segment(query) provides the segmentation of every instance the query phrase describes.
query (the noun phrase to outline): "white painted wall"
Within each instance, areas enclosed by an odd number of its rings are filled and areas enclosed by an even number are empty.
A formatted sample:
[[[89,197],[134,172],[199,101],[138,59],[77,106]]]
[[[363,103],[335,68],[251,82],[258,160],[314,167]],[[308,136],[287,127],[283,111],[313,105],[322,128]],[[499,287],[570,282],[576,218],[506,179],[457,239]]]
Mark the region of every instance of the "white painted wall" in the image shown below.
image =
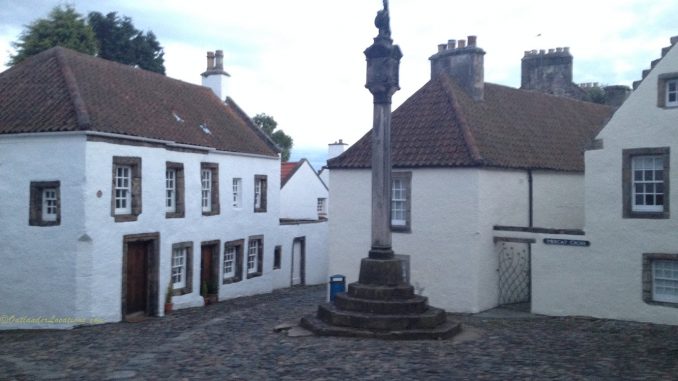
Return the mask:
[[[325,198],[328,205],[329,203],[329,192],[327,188],[311,166],[305,159],[301,165],[280,191],[280,217],[294,219],[309,219],[313,220],[318,219],[317,204],[318,198]]]
[[[581,229],[584,225],[584,174],[579,172],[562,172],[535,170],[533,174],[533,226],[549,228],[572,229]]]
[[[329,224],[327,220],[310,223],[284,224],[280,226],[280,244],[282,247],[282,257],[281,270],[277,272],[274,284],[274,288],[283,288],[291,286],[292,255],[292,251],[294,239],[298,237],[305,237],[305,279],[306,285],[311,285],[320,284],[328,282],[328,234]]]
[[[678,71],[678,49],[674,46],[630,96],[599,135],[603,142],[603,149],[586,152],[586,238],[592,242],[589,249],[574,250],[570,248],[535,246],[532,251],[535,268],[534,288],[543,294],[533,302],[533,309],[537,312],[554,315],[582,315],[606,318],[678,324],[678,308],[646,304],[642,299],[642,253],[678,253],[678,220],[675,216],[678,176],[678,135],[676,131],[677,109],[661,109],[657,107],[657,77],[661,73]],[[628,148],[667,147],[671,147],[670,168],[670,198],[673,205],[670,219],[622,219],[622,150]]]
[[[479,217],[479,195],[477,190],[481,175],[477,169],[417,169],[412,171],[412,233],[393,233],[393,248],[397,254],[410,255],[411,282],[420,293],[428,297],[431,304],[451,311],[472,312],[480,310],[481,306],[478,286],[480,259],[478,255]],[[348,283],[357,281],[361,257],[366,257],[370,248],[370,170],[344,170],[334,169],[330,172],[332,187],[330,191],[331,208],[329,247],[330,259],[329,274],[345,274]]]
[[[160,306],[164,303],[165,290],[170,278],[172,244],[187,241],[193,241],[193,290],[191,294],[174,297],[175,308],[199,306],[203,303],[200,293],[200,242],[220,239],[220,264],[223,259],[223,243],[244,238],[246,247],[248,237],[254,235],[264,235],[264,272],[262,276],[227,285],[221,285],[219,297],[223,299],[272,291],[272,278],[273,250],[279,239],[278,219],[279,211],[279,160],[211,153],[203,154],[169,151],[162,148],[152,148],[94,142],[88,142],[86,152],[86,167],[87,181],[85,189],[87,235],[92,238],[88,267],[91,267],[91,278],[79,286],[79,292],[89,293],[91,315],[109,321],[119,321],[121,317],[120,305],[122,281],[122,245],[124,235],[160,232]],[[110,214],[111,190],[111,169],[113,156],[137,156],[142,158],[142,212],[137,221],[116,223]],[[185,218],[175,219],[165,219],[164,201],[166,161],[180,162],[184,164],[185,184]],[[200,197],[200,162],[213,162],[219,164],[220,195],[220,215],[202,216]],[[267,175],[268,184],[267,213],[253,213],[254,174]],[[243,208],[235,209],[230,205],[233,177],[243,178]],[[98,190],[104,194],[100,199],[96,195]]]
[[[76,281],[82,274],[87,254],[79,240],[85,232],[83,220],[85,212],[81,201],[85,182],[84,173],[85,143],[84,136],[54,136],[34,134],[30,136],[0,136],[0,225],[0,257],[3,263],[0,267],[0,278],[4,280],[0,291],[0,329],[55,328],[69,327],[74,324],[22,323],[10,320],[22,318],[40,319],[66,318],[75,319],[90,317],[79,312],[77,306],[85,299],[76,289]],[[29,189],[31,181],[51,181],[60,180],[61,208],[61,225],[47,227],[29,226]]]

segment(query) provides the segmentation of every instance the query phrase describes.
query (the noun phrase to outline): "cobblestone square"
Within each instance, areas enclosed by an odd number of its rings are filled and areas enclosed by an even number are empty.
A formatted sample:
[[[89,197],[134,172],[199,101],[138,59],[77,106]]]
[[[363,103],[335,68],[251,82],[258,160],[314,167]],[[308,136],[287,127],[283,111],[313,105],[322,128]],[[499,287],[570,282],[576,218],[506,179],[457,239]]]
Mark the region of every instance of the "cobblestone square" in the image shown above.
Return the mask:
[[[317,304],[324,301],[325,286],[313,286],[281,290],[271,294],[235,299],[206,307],[176,311],[166,318],[151,318],[142,322],[98,325],[66,331],[0,331],[0,380],[112,380],[116,379],[227,380],[659,380],[678,379],[678,327],[575,317],[558,318],[501,310],[472,315],[450,315],[463,322],[464,332],[452,341],[384,341],[346,338],[294,337],[272,331],[275,326],[314,312]]]

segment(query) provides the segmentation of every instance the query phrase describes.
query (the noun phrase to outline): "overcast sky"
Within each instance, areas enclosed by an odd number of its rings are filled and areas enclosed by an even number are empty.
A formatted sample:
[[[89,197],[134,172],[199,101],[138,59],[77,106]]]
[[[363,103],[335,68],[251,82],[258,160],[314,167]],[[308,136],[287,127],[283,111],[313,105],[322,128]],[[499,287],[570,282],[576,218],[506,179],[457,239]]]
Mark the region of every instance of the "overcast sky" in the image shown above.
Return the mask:
[[[281,128],[293,137],[297,149],[326,148],[328,143],[341,138],[351,145],[372,127],[372,97],[365,88],[365,59],[363,53],[377,33],[373,23],[376,13],[382,6],[382,0],[161,0],[75,0],[71,1],[27,0],[0,0],[0,62],[6,63],[15,40],[27,24],[39,17],[46,17],[50,9],[59,4],[72,4],[79,13],[115,11],[131,18],[138,29],[153,31],[164,48],[167,76],[197,84],[205,67],[207,50],[223,49],[225,70],[230,73],[229,95],[251,116],[263,112],[273,116]],[[400,75],[401,90],[394,95],[394,109],[429,79],[429,57],[436,52],[438,44],[472,35],[478,35],[478,46],[485,50],[485,81],[517,87],[520,83],[520,62],[525,50],[569,47],[574,57],[574,81],[630,85],[669,42],[669,36],[678,35],[678,0],[572,0],[568,1],[514,0],[508,1],[390,0],[392,37],[403,53]]]

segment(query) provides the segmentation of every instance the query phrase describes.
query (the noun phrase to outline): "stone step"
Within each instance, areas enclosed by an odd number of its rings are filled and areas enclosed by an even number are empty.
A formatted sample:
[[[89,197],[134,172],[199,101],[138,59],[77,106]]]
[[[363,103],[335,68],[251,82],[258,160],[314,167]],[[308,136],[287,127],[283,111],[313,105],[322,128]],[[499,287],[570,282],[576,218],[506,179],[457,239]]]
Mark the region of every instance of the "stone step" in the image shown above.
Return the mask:
[[[426,340],[447,339],[452,337],[461,332],[461,324],[455,321],[447,320],[442,324],[430,329],[414,329],[402,330],[378,331],[348,327],[335,326],[325,323],[316,316],[306,316],[301,319],[301,326],[319,336],[334,336],[351,337],[368,338],[388,340]]]
[[[336,294],[335,305],[338,309],[343,310],[369,313],[384,314],[420,314],[425,312],[428,307],[427,298],[422,296],[416,295],[412,298],[408,299],[386,300],[380,300],[357,298],[351,296],[345,293]]]
[[[355,282],[348,285],[348,295],[352,297],[362,299],[385,300],[393,300],[410,299],[414,297],[414,287],[405,283],[395,286],[382,286],[362,284],[357,282]]]
[[[372,330],[392,330],[425,329],[435,328],[446,321],[446,314],[444,310],[438,308],[430,307],[424,312],[419,314],[379,314],[340,310],[333,305],[329,304],[319,305],[317,315],[319,319],[330,325]]]

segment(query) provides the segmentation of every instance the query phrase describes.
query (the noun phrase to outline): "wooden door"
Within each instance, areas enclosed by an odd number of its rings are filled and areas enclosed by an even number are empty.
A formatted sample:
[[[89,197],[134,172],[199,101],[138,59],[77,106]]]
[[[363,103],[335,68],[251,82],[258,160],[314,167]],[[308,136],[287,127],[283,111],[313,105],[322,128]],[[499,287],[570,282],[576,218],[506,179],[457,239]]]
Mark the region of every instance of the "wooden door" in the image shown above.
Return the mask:
[[[148,264],[149,242],[129,242],[127,248],[126,273],[126,314],[129,315],[141,312],[145,315],[149,312],[147,310],[148,294]]]
[[[210,246],[201,246],[201,271],[200,280],[201,294],[202,292],[202,285],[206,283],[208,287],[208,293],[210,287],[211,287],[213,267],[216,263],[213,263],[213,254],[214,246],[208,245]]]

